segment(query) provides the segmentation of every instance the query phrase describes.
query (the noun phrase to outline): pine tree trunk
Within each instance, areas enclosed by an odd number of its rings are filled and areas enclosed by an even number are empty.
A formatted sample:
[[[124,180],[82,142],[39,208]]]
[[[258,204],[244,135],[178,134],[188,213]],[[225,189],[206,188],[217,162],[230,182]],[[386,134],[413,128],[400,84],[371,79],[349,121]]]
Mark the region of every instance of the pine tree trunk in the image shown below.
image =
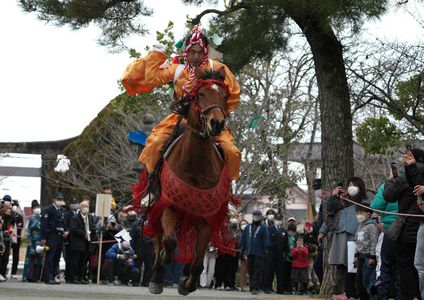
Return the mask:
[[[345,183],[353,176],[353,155],[352,122],[348,87],[343,56],[342,45],[337,39],[330,25],[327,20],[308,15],[297,15],[292,17],[304,33],[311,48],[313,55],[318,86],[321,115],[321,131],[322,181],[323,191],[330,191],[340,179]],[[340,285],[343,281],[343,275],[338,269],[327,266],[321,291],[321,296],[328,297],[340,291]],[[327,262],[329,247],[326,247],[324,261]]]

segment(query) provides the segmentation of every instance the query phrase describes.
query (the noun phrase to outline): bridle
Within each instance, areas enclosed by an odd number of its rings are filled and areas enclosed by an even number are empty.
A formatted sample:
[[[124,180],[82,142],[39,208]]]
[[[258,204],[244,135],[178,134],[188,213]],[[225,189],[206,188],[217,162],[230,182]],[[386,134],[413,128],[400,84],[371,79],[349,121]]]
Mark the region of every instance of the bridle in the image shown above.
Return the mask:
[[[199,90],[203,87],[207,87],[211,88],[211,86],[215,84],[219,86],[224,90],[226,94],[225,98],[228,99],[229,94],[229,90],[228,86],[222,80],[210,79],[203,79],[198,82],[196,87],[193,91],[189,96],[190,104],[191,104],[196,117],[199,121],[201,126],[200,131],[187,124],[190,129],[191,129],[193,133],[203,138],[210,137],[209,131],[207,125],[207,118],[206,116],[207,112],[214,108],[217,108],[221,110],[225,118],[227,118],[229,114],[228,110],[221,105],[216,103],[209,105],[205,107],[201,107],[199,103]]]

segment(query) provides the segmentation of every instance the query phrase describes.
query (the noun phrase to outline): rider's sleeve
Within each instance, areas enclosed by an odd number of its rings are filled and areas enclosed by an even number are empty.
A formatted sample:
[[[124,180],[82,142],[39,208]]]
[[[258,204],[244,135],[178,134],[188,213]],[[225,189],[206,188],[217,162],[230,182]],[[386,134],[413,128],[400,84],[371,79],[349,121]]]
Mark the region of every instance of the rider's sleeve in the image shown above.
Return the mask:
[[[225,82],[228,86],[229,87],[230,95],[228,99],[228,109],[230,112],[235,110],[239,103],[240,97],[240,86],[232,72],[230,71],[228,67],[224,65],[225,73]]]
[[[131,95],[147,92],[157,87],[167,84],[173,80],[175,70],[177,65],[172,64],[168,65],[165,65],[166,55],[157,51],[151,51],[147,56],[137,59],[128,66],[124,72],[121,81],[128,94]]]

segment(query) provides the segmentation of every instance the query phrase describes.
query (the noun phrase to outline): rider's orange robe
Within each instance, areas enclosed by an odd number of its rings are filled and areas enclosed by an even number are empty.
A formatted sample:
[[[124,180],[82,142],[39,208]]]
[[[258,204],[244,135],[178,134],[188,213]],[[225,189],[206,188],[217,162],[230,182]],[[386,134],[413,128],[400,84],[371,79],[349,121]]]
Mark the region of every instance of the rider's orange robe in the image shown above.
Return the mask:
[[[178,64],[165,64],[166,60],[166,55],[157,51],[151,51],[147,56],[138,59],[131,63],[126,69],[122,78],[122,83],[128,94],[132,95],[149,91],[156,87],[159,87],[173,82]],[[146,145],[139,158],[140,162],[146,165],[148,172],[152,172],[159,158],[163,148],[173,131],[178,119],[178,114],[170,114],[157,125],[153,128],[152,132],[146,141]],[[239,150],[233,143],[233,138],[229,130],[225,129],[220,135],[213,139],[220,144],[225,154],[225,158],[228,166],[230,178],[234,180],[239,178],[241,155]],[[225,81],[229,88],[230,93],[228,101],[228,109],[231,113],[237,106],[240,98],[240,87],[236,79],[227,66],[217,61],[209,61],[202,66],[206,70],[217,70],[223,66],[226,74]],[[185,68],[179,75],[174,84],[176,93],[179,99],[183,94],[183,87],[188,80],[189,76],[188,72]],[[209,63],[213,62],[213,68]]]

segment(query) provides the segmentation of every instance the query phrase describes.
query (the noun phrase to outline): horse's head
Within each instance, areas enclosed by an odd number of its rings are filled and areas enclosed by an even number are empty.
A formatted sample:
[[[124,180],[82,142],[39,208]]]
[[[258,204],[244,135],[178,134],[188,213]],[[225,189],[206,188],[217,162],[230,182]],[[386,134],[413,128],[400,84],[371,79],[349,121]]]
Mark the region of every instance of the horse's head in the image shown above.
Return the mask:
[[[225,126],[225,120],[228,115],[227,105],[227,101],[229,94],[228,86],[224,83],[225,77],[225,71],[223,66],[216,72],[204,72],[197,68],[195,74],[198,79],[198,85],[192,93],[190,97],[191,103],[188,120],[189,127],[192,127],[193,132],[203,137],[212,137],[217,136],[221,133]]]

